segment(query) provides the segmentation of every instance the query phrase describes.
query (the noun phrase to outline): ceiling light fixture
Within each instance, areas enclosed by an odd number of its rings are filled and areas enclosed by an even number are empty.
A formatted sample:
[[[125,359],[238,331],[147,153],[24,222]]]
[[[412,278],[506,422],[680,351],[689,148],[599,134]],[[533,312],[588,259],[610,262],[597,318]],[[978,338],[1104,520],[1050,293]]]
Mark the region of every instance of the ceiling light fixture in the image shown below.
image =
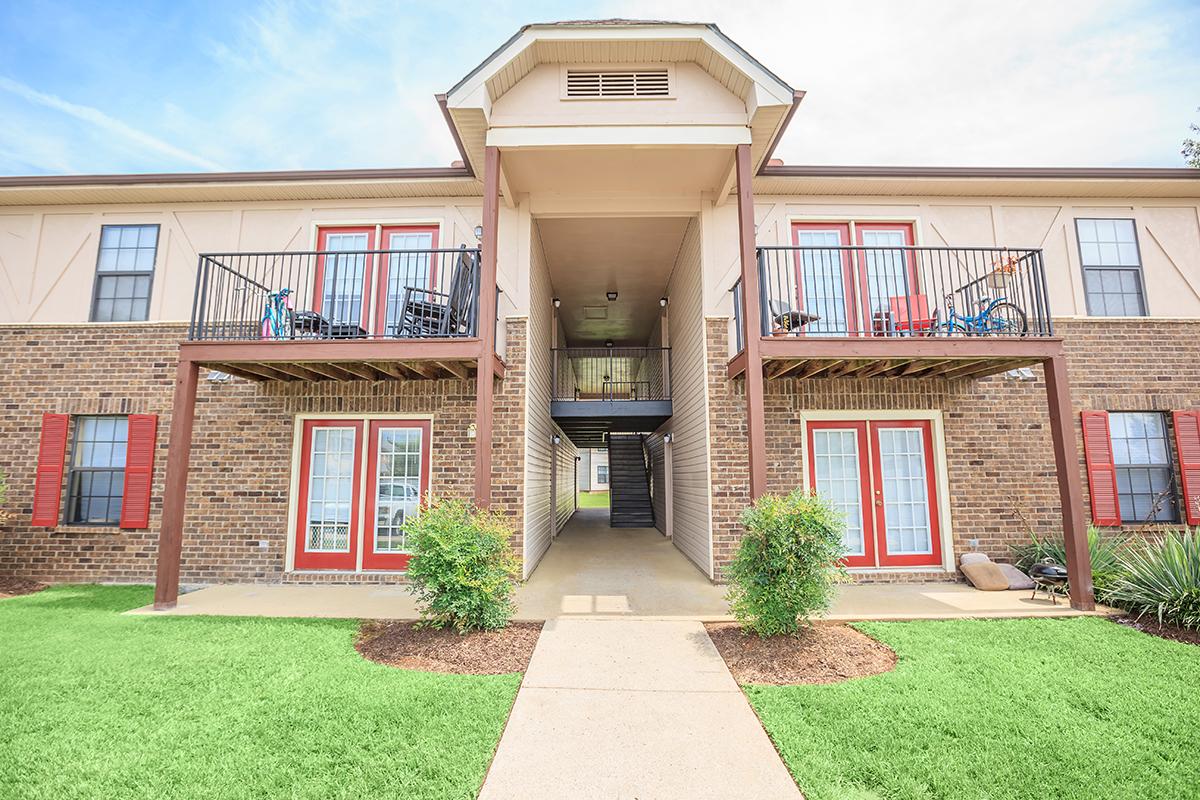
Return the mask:
[[[607,300],[610,302],[613,302],[617,300],[618,296],[618,291],[610,291],[606,293]]]
[[[610,348],[614,347],[614,343],[612,339],[607,339],[605,342],[605,347]]]

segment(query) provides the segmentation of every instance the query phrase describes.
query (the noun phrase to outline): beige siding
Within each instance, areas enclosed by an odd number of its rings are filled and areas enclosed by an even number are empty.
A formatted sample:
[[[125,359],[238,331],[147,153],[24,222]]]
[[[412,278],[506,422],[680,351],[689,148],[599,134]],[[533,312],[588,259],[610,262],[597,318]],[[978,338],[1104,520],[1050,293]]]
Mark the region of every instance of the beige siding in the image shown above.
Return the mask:
[[[1094,198],[1074,198],[818,197],[755,197],[759,245],[790,244],[789,221],[797,219],[887,219],[915,221],[919,246],[1000,246],[1041,248],[1044,252],[1051,311],[1054,317],[1087,316],[1075,220],[1081,218],[1117,218],[1134,220],[1143,271],[1148,315],[1158,317],[1200,318],[1200,207],[1194,199],[1165,200],[1102,200]],[[712,264],[709,311],[714,309],[737,276],[730,267],[736,262],[736,210],[730,203],[724,210],[720,256]]]
[[[528,577],[549,546],[553,538],[551,496],[552,447],[551,437],[558,431],[550,416],[550,393],[551,385],[550,352],[553,326],[552,301],[553,293],[548,269],[538,236],[533,235],[530,249],[530,316],[527,358],[525,493],[525,532],[524,573]]]
[[[568,439],[555,426],[555,430],[561,438],[561,443],[556,449],[557,453],[556,500],[556,520],[557,530],[561,529],[575,512],[577,492],[576,483],[576,458],[579,452],[575,445]]]
[[[672,446],[673,522],[673,540],[678,548],[711,578],[712,572],[711,555],[710,483],[706,383],[706,352],[701,261],[701,228],[699,220],[693,220],[687,230],[669,282],[671,363],[673,414],[668,427],[673,436]]]
[[[0,215],[0,323],[83,323],[89,320],[101,228],[110,224],[158,224],[160,230],[148,321],[182,321],[190,318],[199,253],[250,251],[300,251],[314,248],[317,225],[357,224],[434,224],[440,226],[440,246],[478,245],[472,229],[483,219],[479,200],[471,197],[452,203],[438,197],[403,200],[369,200],[292,203],[247,201],[214,203],[5,207]],[[518,229],[518,210],[503,208],[500,227],[503,234],[498,253],[498,281],[506,288],[506,303],[517,305],[508,312],[523,314],[523,294],[510,294],[507,289],[518,280],[516,239],[510,234]]]

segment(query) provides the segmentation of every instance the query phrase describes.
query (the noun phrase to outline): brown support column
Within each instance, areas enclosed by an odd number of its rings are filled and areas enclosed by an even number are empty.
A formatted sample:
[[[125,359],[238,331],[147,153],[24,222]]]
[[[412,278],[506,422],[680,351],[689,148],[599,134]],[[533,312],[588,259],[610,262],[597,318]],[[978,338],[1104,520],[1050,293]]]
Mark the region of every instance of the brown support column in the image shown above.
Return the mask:
[[[199,368],[195,362],[181,358],[177,367],[174,397],[168,444],[167,466],[157,562],[154,608],[169,609],[175,607],[178,596],[183,525],[185,516],[186,495],[194,414]]]
[[[739,229],[741,260],[743,339],[746,359],[745,380],[746,389],[750,490],[751,498],[756,499],[767,492],[763,370],[760,349],[761,337],[760,290],[756,248],[750,146],[744,143],[736,147],[736,165]]]
[[[493,399],[494,394],[493,369],[493,355],[495,348],[497,258],[500,170],[500,156],[498,148],[489,145],[485,150],[485,156],[481,259],[479,322],[481,349],[477,365],[477,385],[475,459],[475,503],[481,507],[489,506],[491,499],[492,467]]]
[[[1070,586],[1071,607],[1081,610],[1094,610],[1095,603],[1083,505],[1078,453],[1075,440],[1074,417],[1070,396],[1065,355],[1059,354],[1043,361],[1051,431],[1062,510],[1063,530]]]

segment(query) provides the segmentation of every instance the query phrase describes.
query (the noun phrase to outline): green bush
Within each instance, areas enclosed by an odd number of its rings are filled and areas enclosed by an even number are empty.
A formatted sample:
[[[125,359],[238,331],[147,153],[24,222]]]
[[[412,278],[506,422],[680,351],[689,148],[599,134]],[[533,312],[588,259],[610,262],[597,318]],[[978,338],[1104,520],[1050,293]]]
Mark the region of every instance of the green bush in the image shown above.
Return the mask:
[[[1123,574],[1106,595],[1106,602],[1122,607],[1140,616],[1153,615],[1159,622],[1189,628],[1200,628],[1200,531],[1168,531],[1159,539],[1125,550],[1122,559]]]
[[[812,616],[827,609],[832,602],[834,586],[845,574],[838,561],[844,556],[843,536],[846,526],[844,515],[822,498],[799,489],[786,496],[764,495],[743,513],[741,520],[746,532],[727,572],[730,584],[728,595],[732,612],[743,628],[762,636],[796,633]]]
[[[509,545],[511,530],[504,518],[493,512],[478,510],[460,500],[432,501],[417,518],[406,522],[406,535],[412,556],[408,564],[408,576],[421,609],[423,624],[436,628],[450,627],[461,633],[471,630],[493,630],[505,627],[515,610],[512,597],[518,573],[518,563]]]
[[[1093,525],[1086,530],[1092,570],[1093,584],[1097,597],[1103,599],[1124,572],[1122,557],[1131,547],[1130,538],[1119,535],[1106,535]],[[1068,562],[1063,538],[1042,538],[1032,535],[1029,543],[1012,548],[1015,565],[1026,573],[1032,565],[1048,557],[1065,566]]]

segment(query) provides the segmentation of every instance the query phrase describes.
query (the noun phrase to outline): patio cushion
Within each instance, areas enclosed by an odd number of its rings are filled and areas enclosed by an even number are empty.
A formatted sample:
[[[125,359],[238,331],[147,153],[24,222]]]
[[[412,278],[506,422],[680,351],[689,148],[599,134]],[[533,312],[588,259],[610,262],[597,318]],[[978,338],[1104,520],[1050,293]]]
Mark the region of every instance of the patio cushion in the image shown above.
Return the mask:
[[[961,566],[962,571],[968,580],[975,588],[985,591],[1000,591],[1009,589],[1009,580],[997,564],[989,561],[985,563],[969,563]]]
[[[962,555],[959,562],[963,565],[982,563],[988,563],[990,560],[988,556],[984,553],[974,552],[969,552]]]
[[[998,563],[997,565],[1008,580],[1008,588],[1016,590],[1027,590],[1034,588],[1034,583],[1032,579],[1012,564]]]

